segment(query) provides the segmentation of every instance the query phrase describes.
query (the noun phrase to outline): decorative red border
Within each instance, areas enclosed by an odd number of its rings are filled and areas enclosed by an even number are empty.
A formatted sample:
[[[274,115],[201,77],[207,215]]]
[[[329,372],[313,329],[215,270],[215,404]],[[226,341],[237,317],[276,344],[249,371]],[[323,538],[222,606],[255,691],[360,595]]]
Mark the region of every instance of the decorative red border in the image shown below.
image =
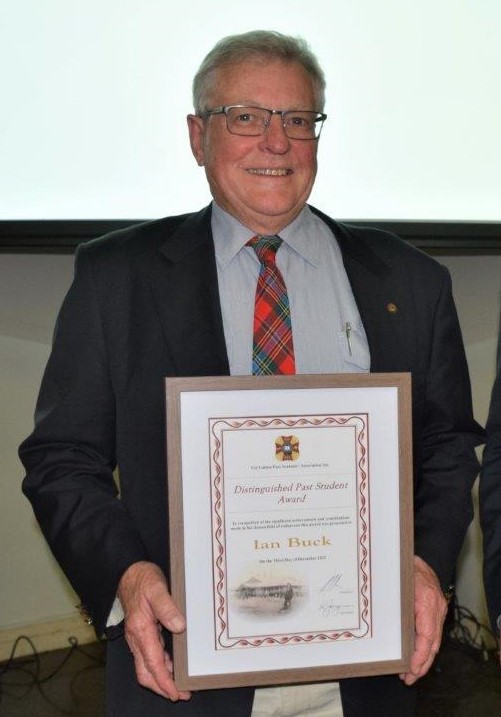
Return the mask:
[[[371,587],[370,515],[368,449],[368,414],[335,415],[308,417],[209,418],[211,465],[212,542],[215,645],[216,649],[247,648],[289,644],[298,644],[366,638],[372,634]],[[343,631],[264,635],[234,639],[228,636],[226,568],[225,542],[222,538],[225,532],[224,483],[221,434],[226,430],[274,427],[279,428],[308,427],[319,427],[324,425],[335,426],[354,425],[357,450],[357,524],[359,563],[358,567],[359,579],[358,601],[359,607],[359,622],[365,626],[354,631],[350,629]]]

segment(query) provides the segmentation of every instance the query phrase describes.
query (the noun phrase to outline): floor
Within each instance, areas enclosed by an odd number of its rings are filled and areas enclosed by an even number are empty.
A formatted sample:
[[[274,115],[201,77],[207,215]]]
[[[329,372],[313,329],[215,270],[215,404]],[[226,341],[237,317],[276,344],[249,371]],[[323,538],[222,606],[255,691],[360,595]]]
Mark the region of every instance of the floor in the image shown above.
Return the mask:
[[[104,679],[105,645],[97,642],[89,645],[79,646],[75,643],[67,649],[54,651],[17,659],[10,663],[0,664],[0,717],[60,717],[65,715],[73,717],[102,717],[104,713]]]
[[[75,643],[67,649],[17,659],[0,665],[0,717],[101,717],[104,713],[104,673],[105,649],[101,642],[80,647]],[[446,637],[441,650],[431,671],[420,683],[418,717],[501,717],[501,673],[495,652],[483,651],[455,638]]]

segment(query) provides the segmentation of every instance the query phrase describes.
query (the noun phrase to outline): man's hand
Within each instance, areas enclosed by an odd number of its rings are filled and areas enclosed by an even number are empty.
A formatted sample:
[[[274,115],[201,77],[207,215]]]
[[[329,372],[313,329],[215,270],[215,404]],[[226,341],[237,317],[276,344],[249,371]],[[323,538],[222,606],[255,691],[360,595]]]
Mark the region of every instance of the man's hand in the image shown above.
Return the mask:
[[[118,594],[125,616],[125,637],[134,658],[136,674],[139,684],[172,701],[187,700],[192,696],[189,692],[182,692],[177,689],[172,676],[173,666],[169,655],[165,651],[161,632],[162,626],[174,633],[179,633],[185,630],[185,620],[175,604],[168,590],[164,574],[157,565],[147,562],[137,562],[129,567],[123,575],[118,585]]]
[[[419,557],[414,556],[414,582],[415,642],[414,650],[410,662],[410,671],[399,676],[408,685],[412,685],[420,678],[425,675],[431,666],[441,644],[442,630],[447,611],[447,604],[436,575],[430,566]]]

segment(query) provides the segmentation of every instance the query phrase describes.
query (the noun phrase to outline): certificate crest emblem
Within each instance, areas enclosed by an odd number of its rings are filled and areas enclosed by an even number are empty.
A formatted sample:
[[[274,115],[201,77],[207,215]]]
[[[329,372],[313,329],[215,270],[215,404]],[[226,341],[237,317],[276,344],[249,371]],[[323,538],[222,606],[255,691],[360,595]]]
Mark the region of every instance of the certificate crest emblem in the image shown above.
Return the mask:
[[[293,461],[298,459],[300,454],[299,449],[299,439],[295,436],[291,435],[289,436],[279,436],[275,441],[275,458],[279,461]]]

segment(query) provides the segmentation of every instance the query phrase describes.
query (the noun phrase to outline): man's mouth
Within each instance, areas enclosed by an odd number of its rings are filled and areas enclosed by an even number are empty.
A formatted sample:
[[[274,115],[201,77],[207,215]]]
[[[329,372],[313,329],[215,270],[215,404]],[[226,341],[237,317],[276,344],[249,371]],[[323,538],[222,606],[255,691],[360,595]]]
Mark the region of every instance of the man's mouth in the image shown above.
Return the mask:
[[[254,175],[265,176],[275,176],[279,177],[283,176],[287,176],[292,173],[292,170],[285,168],[278,169],[266,168],[248,168],[247,172]]]

